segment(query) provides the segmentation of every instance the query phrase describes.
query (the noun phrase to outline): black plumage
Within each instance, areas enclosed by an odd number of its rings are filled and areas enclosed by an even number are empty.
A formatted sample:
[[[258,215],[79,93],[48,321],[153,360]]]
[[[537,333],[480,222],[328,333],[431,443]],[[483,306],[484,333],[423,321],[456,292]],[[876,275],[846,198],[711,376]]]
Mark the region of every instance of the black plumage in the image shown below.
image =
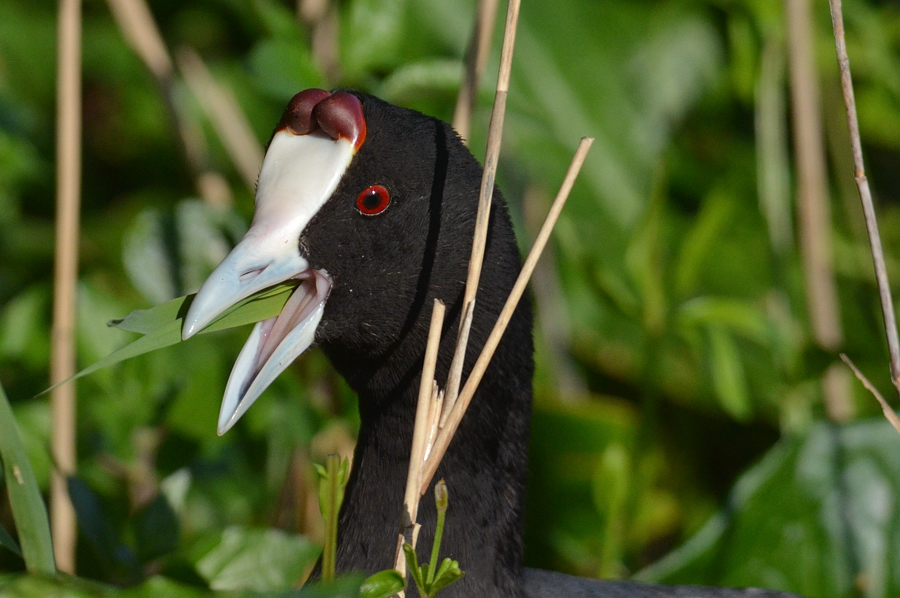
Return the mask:
[[[339,529],[338,569],[374,571],[391,567],[402,507],[422,360],[433,300],[442,299],[449,309],[435,377],[442,386],[446,379],[459,320],[482,170],[448,124],[361,94],[368,137],[334,193],[299,239],[314,268],[328,271],[334,282],[316,338],[329,359],[359,395],[361,428]],[[530,304],[523,300],[436,475],[446,480],[452,497],[443,540],[443,554],[459,560],[468,574],[448,596],[516,595],[522,558],[522,520],[533,367]],[[507,210],[499,192],[495,192],[484,266],[464,374],[469,372],[518,274],[520,259]],[[362,218],[353,207],[358,194],[372,184],[383,184],[391,193],[391,206],[378,217]],[[418,518],[423,527],[419,540],[423,555],[430,544],[436,518],[433,502],[424,499]]]
[[[280,230],[279,245],[295,243],[296,251],[265,249],[277,257],[268,263],[256,254],[260,241],[243,241],[195,299],[197,314],[188,314],[185,336],[189,336],[228,302],[215,295],[226,289],[231,301],[259,287],[294,275],[308,281],[330,279],[330,291],[301,290],[324,303],[320,322],[311,307],[300,314],[315,325],[315,341],[358,395],[361,425],[353,466],[340,516],[337,570],[371,573],[391,567],[400,523],[421,369],[433,300],[440,299],[448,306],[435,377],[445,385],[460,317],[482,170],[449,124],[357,92],[330,95],[320,90],[296,95],[279,124],[277,157],[263,167],[263,177],[290,177],[289,155],[301,135],[320,136],[308,145],[339,156],[341,139],[352,142],[355,152],[330,195],[314,200],[308,221],[301,219],[302,230],[292,237],[279,228],[286,199],[267,200],[271,215],[256,222],[247,237],[263,237],[267,227]],[[458,560],[467,576],[441,593],[442,597],[661,597],[734,598],[789,596],[778,592],[666,586],[580,579],[553,573],[522,569],[522,533],[533,371],[532,313],[527,296],[519,305],[434,480],[445,479],[451,495],[441,554]],[[507,209],[499,191],[494,191],[483,270],[463,376],[469,373],[518,274],[521,260]],[[235,368],[240,391],[224,403],[224,430],[239,416],[249,382],[270,364],[257,357],[248,368]],[[423,527],[419,537],[420,560],[425,560],[436,522],[434,502],[423,499],[418,518]],[[360,197],[376,184],[390,194],[390,203],[359,203]],[[266,179],[266,188],[283,197],[286,189]],[[253,333],[267,339],[270,322]],[[317,131],[316,119],[336,143]],[[293,269],[272,265],[287,261]]]

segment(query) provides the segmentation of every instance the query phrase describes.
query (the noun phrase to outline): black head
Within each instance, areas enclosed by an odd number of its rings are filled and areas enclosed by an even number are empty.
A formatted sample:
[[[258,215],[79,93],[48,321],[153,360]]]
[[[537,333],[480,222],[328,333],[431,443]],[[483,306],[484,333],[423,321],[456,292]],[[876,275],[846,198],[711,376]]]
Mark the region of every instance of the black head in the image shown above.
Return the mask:
[[[227,389],[219,428],[230,427],[278,373],[313,342],[321,344],[339,370],[358,391],[375,396],[389,393],[420,369],[432,303],[436,297],[448,305],[447,329],[458,321],[472,240],[482,169],[450,126],[438,120],[357,92],[309,90],[295,96],[283,115],[269,148],[260,179],[254,223],[245,238],[202,287],[184,327],[187,335],[238,299],[291,277],[304,280],[279,318],[260,323],[239,358]],[[519,269],[520,260],[508,215],[499,192],[495,192],[489,237],[473,335],[477,340],[497,315]]]

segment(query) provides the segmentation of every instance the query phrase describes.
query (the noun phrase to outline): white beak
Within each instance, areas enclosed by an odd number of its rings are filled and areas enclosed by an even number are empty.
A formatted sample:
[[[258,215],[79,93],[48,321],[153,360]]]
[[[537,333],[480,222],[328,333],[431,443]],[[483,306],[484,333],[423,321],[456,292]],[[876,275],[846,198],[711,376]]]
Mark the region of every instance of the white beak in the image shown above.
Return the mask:
[[[213,272],[197,293],[185,318],[182,335],[185,340],[201,330],[232,305],[258,292],[290,279],[301,281],[279,316],[257,323],[236,362],[227,384],[218,422],[218,434],[223,434],[230,429],[277,376],[314,342],[315,333],[332,283],[326,273],[313,270],[298,248],[299,237],[310,221],[332,195],[355,153],[351,142],[342,138],[336,140],[321,132],[298,136],[286,128],[275,133],[265,157],[258,185],[254,218],[250,228],[242,240]]]

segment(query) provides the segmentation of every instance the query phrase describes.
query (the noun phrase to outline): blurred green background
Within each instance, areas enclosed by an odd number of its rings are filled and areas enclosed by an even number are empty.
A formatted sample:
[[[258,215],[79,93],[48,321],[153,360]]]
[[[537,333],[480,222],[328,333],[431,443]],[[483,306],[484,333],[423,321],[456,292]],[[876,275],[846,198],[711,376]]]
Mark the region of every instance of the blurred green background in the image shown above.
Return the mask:
[[[790,87],[788,23],[783,2],[772,0],[524,0],[521,16],[498,181],[513,211],[523,249],[529,246],[581,135],[597,139],[532,286],[538,311],[536,393],[526,538],[527,564],[585,575],[720,585],[765,585],[815,597],[900,596],[900,438],[883,420],[877,404],[836,358],[842,350],[894,401],[877,294],[852,169],[827,3],[814,1],[813,36],[827,167],[831,237],[841,339],[824,345],[813,335],[799,228]],[[129,44],[106,2],[84,3],[83,209],[78,301],[78,363],[85,368],[132,338],[105,325],[111,319],[195,290],[245,229],[252,211],[254,147],[264,144],[290,96],[306,87],[354,87],[447,120],[452,119],[475,0],[350,0],[294,3],[275,0],[158,0],[149,8],[177,66],[153,73]],[[131,586],[157,574],[197,588],[269,590],[295,585],[317,555],[321,532],[311,462],[351,449],[357,421],[354,395],[315,350],[297,360],[227,437],[215,436],[215,422],[227,375],[247,332],[241,330],[200,337],[78,381],[78,477],[69,488],[79,514],[78,575],[103,582]],[[56,5],[48,0],[0,0],[0,379],[11,399],[39,481],[46,489],[52,467],[48,400],[33,397],[47,387],[54,233]],[[868,173],[873,186],[891,276],[900,278],[900,3],[850,0],[844,3]],[[228,123],[217,122],[201,89],[205,71],[246,117],[253,143],[226,141]],[[474,116],[470,147],[482,158],[499,55],[499,25]],[[0,572],[22,571],[20,557],[0,547]],[[0,526],[15,529],[5,495],[0,500]],[[822,392],[825,376],[831,381],[829,410]]]

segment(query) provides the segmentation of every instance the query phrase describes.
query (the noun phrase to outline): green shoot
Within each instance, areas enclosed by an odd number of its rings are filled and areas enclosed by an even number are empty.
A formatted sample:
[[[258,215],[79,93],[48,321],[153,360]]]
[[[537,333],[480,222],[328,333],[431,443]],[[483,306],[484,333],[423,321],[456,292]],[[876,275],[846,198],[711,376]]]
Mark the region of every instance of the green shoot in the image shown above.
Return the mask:
[[[459,562],[446,557],[438,568],[438,561],[449,498],[445,480],[440,480],[435,487],[435,499],[437,510],[437,522],[431,556],[429,564],[420,566],[414,549],[409,543],[404,543],[403,548],[406,558],[408,567],[419,590],[420,595],[426,598],[432,598],[441,590],[462,578],[465,574],[459,567]]]
[[[322,557],[322,580],[327,582],[333,580],[335,576],[338,525],[338,518],[344,495],[344,490],[349,474],[350,467],[347,459],[341,459],[336,455],[329,455],[326,459],[325,468],[318,464],[314,465],[320,478],[319,489],[319,507],[325,521],[325,538]]]

